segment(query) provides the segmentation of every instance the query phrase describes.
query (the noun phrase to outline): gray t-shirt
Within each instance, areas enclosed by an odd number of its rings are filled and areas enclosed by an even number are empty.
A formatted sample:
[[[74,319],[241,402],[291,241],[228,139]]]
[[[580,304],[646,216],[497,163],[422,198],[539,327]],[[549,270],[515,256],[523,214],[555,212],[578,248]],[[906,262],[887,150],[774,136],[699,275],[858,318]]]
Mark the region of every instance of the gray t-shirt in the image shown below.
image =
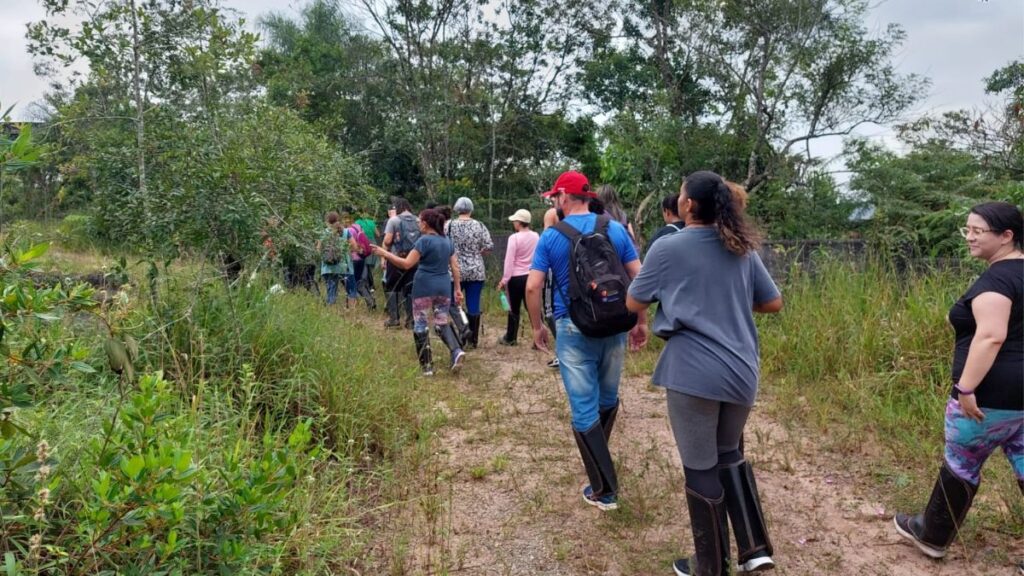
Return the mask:
[[[725,248],[715,228],[687,227],[658,241],[652,245],[640,272],[630,285],[629,292],[634,299],[644,302],[661,302],[654,319],[654,333],[667,341],[652,378],[653,384],[698,397],[750,406],[755,400],[759,376],[759,347],[752,307],[775,299],[781,295],[757,253],[737,256]]]
[[[418,227],[418,218],[409,211],[406,211],[398,215],[389,218],[385,224],[385,234],[392,234],[392,244],[389,249],[394,253],[401,254],[406,253],[413,248],[416,241],[420,235]],[[403,228],[410,234],[409,242],[404,242],[402,238]],[[403,219],[407,221],[403,225]]]

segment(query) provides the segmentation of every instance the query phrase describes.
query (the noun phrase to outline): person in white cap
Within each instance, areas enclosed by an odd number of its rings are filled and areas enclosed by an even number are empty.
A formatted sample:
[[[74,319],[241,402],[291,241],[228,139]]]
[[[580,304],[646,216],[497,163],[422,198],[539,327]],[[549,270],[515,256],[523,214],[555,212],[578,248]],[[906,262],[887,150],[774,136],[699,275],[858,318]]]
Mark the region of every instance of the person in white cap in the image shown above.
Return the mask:
[[[502,277],[497,286],[498,290],[507,290],[510,308],[509,309],[506,334],[499,339],[499,345],[515,345],[518,337],[521,307],[525,300],[527,280],[532,259],[540,236],[530,228],[532,216],[527,209],[519,209],[509,218],[515,231],[508,239]]]

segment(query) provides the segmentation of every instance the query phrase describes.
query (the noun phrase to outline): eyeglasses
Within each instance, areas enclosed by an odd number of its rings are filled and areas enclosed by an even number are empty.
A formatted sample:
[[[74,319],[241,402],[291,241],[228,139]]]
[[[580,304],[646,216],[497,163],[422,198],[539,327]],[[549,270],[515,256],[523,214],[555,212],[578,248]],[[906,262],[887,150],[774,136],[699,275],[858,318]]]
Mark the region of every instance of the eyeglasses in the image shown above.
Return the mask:
[[[991,229],[986,229],[971,227],[959,227],[959,232],[962,237],[967,238],[969,234],[977,236],[987,232],[991,232]]]

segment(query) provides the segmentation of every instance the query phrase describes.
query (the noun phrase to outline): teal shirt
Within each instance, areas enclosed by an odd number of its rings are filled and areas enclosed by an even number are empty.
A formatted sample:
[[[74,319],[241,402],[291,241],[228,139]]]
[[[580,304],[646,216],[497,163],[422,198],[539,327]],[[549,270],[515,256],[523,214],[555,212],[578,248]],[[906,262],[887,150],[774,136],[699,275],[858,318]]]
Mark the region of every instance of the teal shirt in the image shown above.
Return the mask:
[[[341,237],[337,240],[341,249],[342,258],[338,263],[331,265],[321,261],[321,275],[334,274],[342,275],[347,274],[351,274],[351,258],[348,244],[349,238],[349,231],[344,229]],[[327,228],[324,231],[320,239],[322,247],[325,242],[329,241],[332,234],[338,235],[333,229]]]

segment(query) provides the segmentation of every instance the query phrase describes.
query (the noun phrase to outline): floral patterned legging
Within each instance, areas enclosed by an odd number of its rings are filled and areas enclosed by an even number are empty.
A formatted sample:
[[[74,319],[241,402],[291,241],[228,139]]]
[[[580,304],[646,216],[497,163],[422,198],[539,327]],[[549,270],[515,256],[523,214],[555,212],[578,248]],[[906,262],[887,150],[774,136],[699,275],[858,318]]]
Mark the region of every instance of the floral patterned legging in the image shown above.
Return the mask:
[[[442,296],[437,295],[414,298],[412,303],[414,324],[413,329],[415,333],[425,333],[428,329],[428,317],[433,311],[433,321],[435,326],[440,327],[448,324],[449,318],[450,297],[446,295]]]

